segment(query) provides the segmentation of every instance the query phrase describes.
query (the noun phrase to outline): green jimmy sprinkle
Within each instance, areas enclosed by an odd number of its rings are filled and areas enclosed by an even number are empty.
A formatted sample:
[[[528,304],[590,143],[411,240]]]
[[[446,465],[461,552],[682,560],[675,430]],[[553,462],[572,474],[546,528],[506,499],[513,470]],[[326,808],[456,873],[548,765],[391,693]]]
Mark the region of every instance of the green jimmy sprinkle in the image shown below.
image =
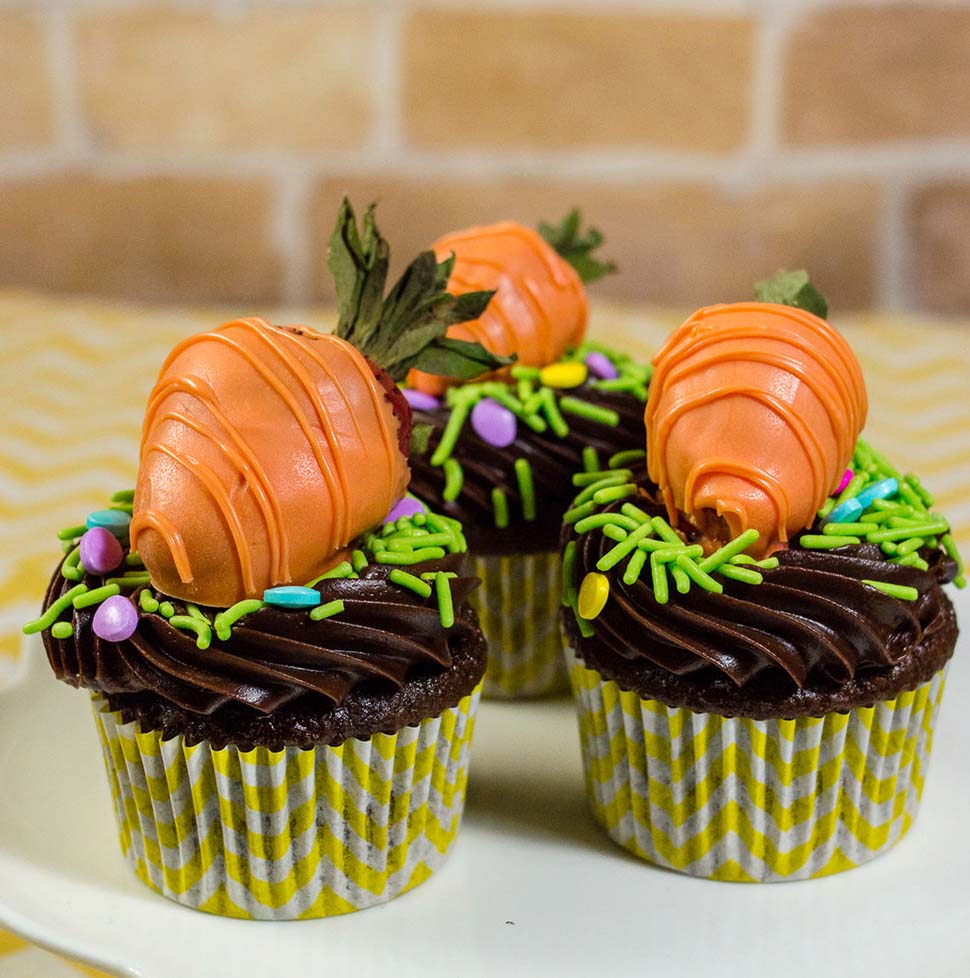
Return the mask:
[[[311,610],[309,614],[310,619],[314,621],[324,620],[344,612],[345,608],[344,600],[337,599],[327,603],[319,605]]]
[[[514,464],[514,468],[522,506],[523,519],[530,522],[535,520],[537,513],[534,480],[532,466],[526,458],[517,458]]]
[[[227,641],[231,637],[232,626],[245,616],[255,613],[265,607],[265,603],[258,599],[245,599],[217,614],[214,620],[214,627],[217,637],[222,641]]]
[[[509,523],[509,508],[506,493],[500,488],[497,487],[492,489],[491,498],[494,516],[495,526],[500,529],[508,527]]]
[[[410,590],[422,598],[430,597],[432,590],[431,586],[419,578],[405,571],[396,568],[389,571],[389,580],[393,583]]]
[[[34,634],[45,630],[51,627],[63,613],[72,607],[74,600],[86,593],[89,589],[83,584],[78,584],[70,589],[53,602],[40,617],[24,625],[22,630],[24,634]]]
[[[179,629],[193,632],[196,636],[196,645],[201,651],[210,648],[212,637],[212,630],[207,621],[202,621],[189,615],[173,615],[167,620],[171,626]]]

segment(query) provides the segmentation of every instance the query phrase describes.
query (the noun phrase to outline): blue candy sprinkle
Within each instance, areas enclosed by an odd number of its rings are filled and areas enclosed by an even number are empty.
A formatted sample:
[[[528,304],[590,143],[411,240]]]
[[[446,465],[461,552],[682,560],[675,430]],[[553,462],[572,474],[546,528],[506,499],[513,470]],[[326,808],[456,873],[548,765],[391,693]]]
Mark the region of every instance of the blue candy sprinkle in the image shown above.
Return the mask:
[[[286,608],[299,609],[309,608],[318,606],[322,600],[320,592],[312,588],[294,585],[274,587],[264,591],[263,600],[267,605]]]
[[[899,485],[897,479],[893,478],[888,478],[870,486],[858,494],[857,498],[863,509],[867,508],[877,499],[886,499],[897,494],[899,489]]]
[[[847,500],[832,510],[824,522],[827,523],[848,523],[855,522],[862,512],[864,507],[857,496]]]
[[[108,530],[117,537],[127,539],[132,516],[120,510],[98,510],[88,514],[85,527],[89,530],[99,526]]]

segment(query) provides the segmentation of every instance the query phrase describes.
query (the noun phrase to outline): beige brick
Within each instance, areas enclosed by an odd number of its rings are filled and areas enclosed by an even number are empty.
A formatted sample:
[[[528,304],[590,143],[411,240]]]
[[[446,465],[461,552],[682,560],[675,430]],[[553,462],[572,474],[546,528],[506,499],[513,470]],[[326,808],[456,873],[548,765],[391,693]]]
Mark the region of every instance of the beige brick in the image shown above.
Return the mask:
[[[311,213],[316,241],[317,292],[322,296],[331,295],[324,252],[341,194],[347,193],[360,209],[377,198],[379,225],[391,244],[395,270],[444,231],[511,217],[532,224],[543,218],[558,220],[572,205],[582,206],[585,220],[600,227],[608,238],[603,252],[618,261],[621,273],[593,286],[597,292],[632,300],[691,306],[748,297],[753,282],[780,267],[807,267],[837,312],[868,305],[873,299],[873,244],[878,198],[874,189],[855,183],[773,187],[750,195],[732,195],[700,184],[622,187],[546,181],[445,182],[378,178],[334,178],[319,187]]]
[[[494,145],[506,147],[639,146],[725,151],[740,145],[747,131],[752,49],[752,25],[740,18],[650,15],[429,11],[416,11],[406,22],[403,62],[405,120],[408,139],[417,145],[439,147]]]
[[[78,55],[81,98],[93,140],[105,149],[242,150],[281,149],[305,150],[359,145],[371,127],[370,16],[365,10],[278,10],[232,14],[150,8],[100,12],[82,18],[78,30]]]
[[[907,240],[912,242],[913,254],[909,279],[912,287],[911,301],[922,309],[945,314],[970,315],[970,183],[964,182],[928,187],[916,192],[908,207]]]
[[[961,136],[970,135],[970,9],[896,5],[827,10],[809,17],[791,37],[785,74],[784,133],[791,142],[803,144]]]
[[[52,97],[49,81],[46,48],[41,28],[37,21],[25,14],[11,11],[0,11],[0,131],[0,149],[17,149],[32,148],[49,143],[53,136]]]
[[[266,303],[279,297],[280,271],[270,229],[270,191],[258,180],[151,178],[111,182],[81,173],[0,184],[0,284],[26,285],[49,289],[166,300],[224,299]]]

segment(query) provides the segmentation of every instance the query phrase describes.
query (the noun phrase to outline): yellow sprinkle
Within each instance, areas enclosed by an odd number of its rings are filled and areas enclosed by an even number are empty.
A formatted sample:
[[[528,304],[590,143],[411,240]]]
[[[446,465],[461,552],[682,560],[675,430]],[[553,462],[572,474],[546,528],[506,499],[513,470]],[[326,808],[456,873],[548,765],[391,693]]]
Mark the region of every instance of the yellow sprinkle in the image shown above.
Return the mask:
[[[578,387],[586,381],[588,374],[588,367],[583,362],[559,362],[544,367],[540,372],[540,382],[547,387],[562,389],[568,389]]]
[[[585,577],[581,585],[578,596],[578,612],[583,619],[590,620],[595,619],[603,609],[608,599],[610,591],[609,581],[606,575],[595,572],[589,572]]]

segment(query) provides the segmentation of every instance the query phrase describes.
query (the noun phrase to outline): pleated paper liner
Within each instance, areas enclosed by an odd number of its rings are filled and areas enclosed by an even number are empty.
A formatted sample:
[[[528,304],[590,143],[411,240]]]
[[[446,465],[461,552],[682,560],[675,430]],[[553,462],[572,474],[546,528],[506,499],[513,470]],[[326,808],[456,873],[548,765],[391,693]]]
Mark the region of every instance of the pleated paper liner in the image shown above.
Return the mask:
[[[534,697],[566,692],[570,686],[564,663],[560,621],[561,570],[558,551],[534,554],[501,556],[472,556],[470,572],[482,578],[482,584],[469,599],[479,614],[482,629],[488,642],[488,661],[482,693],[487,698],[509,699]]]
[[[819,877],[853,868],[887,851],[909,830],[918,809],[944,683],[945,669],[927,683],[874,706],[813,718],[758,720],[694,713],[685,708],[671,708],[620,688],[570,654],[570,676],[577,707],[587,789],[594,816],[616,843],[654,864],[699,877],[731,881],[766,882]]]
[[[464,805],[474,721],[481,687],[454,707],[415,726],[331,747],[241,750],[231,746],[217,751],[204,742],[189,748],[180,737],[162,741],[160,731],[141,731],[137,723],[126,723],[95,695],[94,710],[119,823],[121,846],[136,875],[152,889],[186,906],[223,916],[275,920],[327,917],[381,904],[425,881],[442,864],[459,827]]]

